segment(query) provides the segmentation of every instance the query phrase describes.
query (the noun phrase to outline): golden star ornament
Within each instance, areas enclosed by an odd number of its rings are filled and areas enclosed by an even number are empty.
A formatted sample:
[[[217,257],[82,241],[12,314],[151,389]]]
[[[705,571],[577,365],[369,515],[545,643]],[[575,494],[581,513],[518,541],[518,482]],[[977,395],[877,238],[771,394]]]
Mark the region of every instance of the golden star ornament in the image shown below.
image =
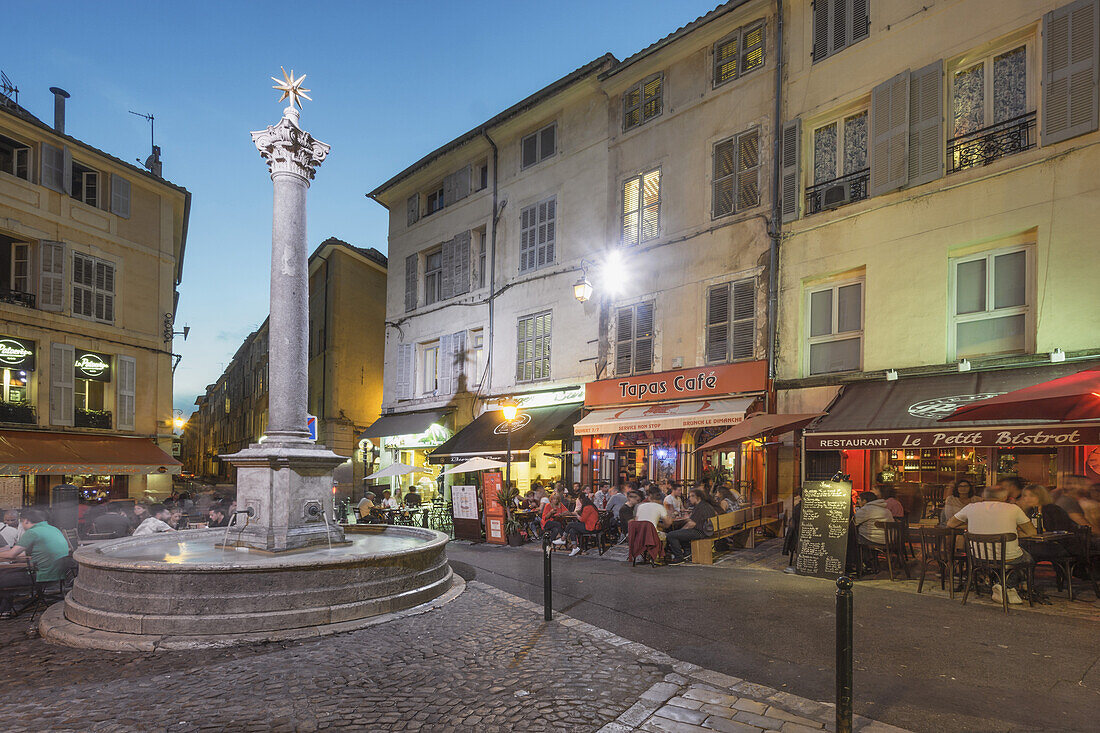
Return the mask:
[[[301,86],[307,75],[295,78],[293,68],[288,75],[284,67],[280,67],[283,75],[283,80],[276,77],[269,77],[277,83],[273,87],[276,91],[281,91],[282,95],[278,101],[281,102],[285,99],[290,98],[292,105],[302,108],[301,99],[312,101],[310,96],[306,93],[312,90]]]

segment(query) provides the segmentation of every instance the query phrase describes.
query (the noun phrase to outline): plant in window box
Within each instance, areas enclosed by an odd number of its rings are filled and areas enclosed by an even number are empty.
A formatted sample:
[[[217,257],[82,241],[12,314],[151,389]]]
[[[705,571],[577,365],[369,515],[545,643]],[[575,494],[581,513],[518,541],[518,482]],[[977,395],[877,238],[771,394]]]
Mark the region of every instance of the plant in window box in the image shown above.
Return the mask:
[[[13,402],[0,402],[0,422],[28,424],[32,424],[36,422],[35,410],[33,406],[25,403]]]
[[[81,408],[76,408],[74,416],[74,426],[91,428],[110,429],[112,425],[112,415],[111,411],[105,410],[92,410]]]
[[[519,490],[514,486],[501,486],[497,495],[496,500],[504,510],[505,514],[503,528],[509,545],[517,546],[523,542],[520,535],[520,523],[515,516],[516,501],[519,496]]]

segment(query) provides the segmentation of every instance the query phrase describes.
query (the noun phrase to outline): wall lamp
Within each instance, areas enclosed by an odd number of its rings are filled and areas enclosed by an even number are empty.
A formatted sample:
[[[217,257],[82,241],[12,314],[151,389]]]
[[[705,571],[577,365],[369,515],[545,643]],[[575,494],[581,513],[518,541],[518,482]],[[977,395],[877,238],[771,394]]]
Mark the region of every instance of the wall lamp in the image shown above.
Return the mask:
[[[893,369],[890,369],[885,372],[885,380],[889,382],[898,381],[899,375],[897,371]]]
[[[1064,362],[1066,358],[1065,352],[1061,348],[1056,348],[1049,353],[1049,358],[1051,363],[1057,363]]]
[[[967,372],[971,370],[971,364],[968,360],[964,358],[959,360],[957,366],[959,372]]]

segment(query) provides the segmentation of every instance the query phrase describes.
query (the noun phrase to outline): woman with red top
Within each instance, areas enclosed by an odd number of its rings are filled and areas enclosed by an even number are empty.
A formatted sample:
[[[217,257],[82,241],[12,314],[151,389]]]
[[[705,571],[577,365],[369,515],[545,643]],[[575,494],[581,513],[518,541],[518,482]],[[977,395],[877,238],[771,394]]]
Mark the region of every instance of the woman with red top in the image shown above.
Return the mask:
[[[559,545],[562,541],[558,539],[563,531],[563,525],[560,517],[566,513],[566,509],[562,504],[559,495],[556,493],[550,496],[548,502],[542,505],[542,519],[541,519],[544,536]]]
[[[579,543],[581,533],[596,531],[599,521],[599,515],[589,495],[581,494],[578,500],[578,520],[570,522],[565,529],[565,535],[575,545],[569,556],[574,556],[580,553],[581,549]]]

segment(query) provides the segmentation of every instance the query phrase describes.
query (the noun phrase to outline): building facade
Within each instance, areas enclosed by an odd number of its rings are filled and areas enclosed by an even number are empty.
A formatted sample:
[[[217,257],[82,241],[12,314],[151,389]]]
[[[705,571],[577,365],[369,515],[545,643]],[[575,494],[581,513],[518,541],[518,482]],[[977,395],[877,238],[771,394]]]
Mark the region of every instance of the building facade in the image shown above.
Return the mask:
[[[359,435],[380,413],[382,398],[384,300],[386,291],[386,257],[373,248],[359,248],[330,237],[309,256],[309,352],[308,373],[309,413],[317,418],[317,440],[350,460],[336,471],[336,479],[346,493],[361,483],[365,463],[373,466],[373,455],[359,445]],[[243,449],[260,440],[267,428],[268,361],[268,330],[266,321],[245,339],[220,377],[196,401],[196,409],[184,429],[183,464],[199,478],[226,483],[235,480],[235,468],[217,458]]]
[[[167,495],[180,464],[169,456],[172,446],[173,323],[182,271],[191,195],[180,187],[68,135],[64,128],[65,93],[56,90],[55,123],[49,126],[7,97],[0,97],[0,378],[0,436],[5,447],[0,453],[0,507],[49,502],[51,487],[67,482],[84,488],[88,495],[141,498]]]

